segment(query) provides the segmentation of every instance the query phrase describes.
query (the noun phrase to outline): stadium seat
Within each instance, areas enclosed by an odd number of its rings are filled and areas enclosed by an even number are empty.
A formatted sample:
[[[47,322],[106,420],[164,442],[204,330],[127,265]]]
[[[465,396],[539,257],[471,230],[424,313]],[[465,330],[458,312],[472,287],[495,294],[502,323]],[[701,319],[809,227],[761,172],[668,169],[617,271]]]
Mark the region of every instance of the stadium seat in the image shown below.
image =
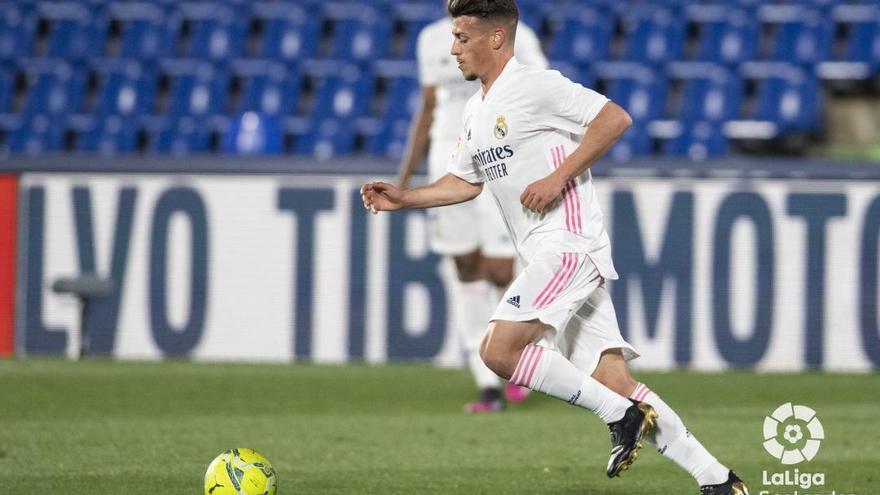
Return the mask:
[[[35,25],[33,16],[14,5],[8,4],[0,7],[0,64],[11,64],[20,59],[30,56],[33,50]]]
[[[754,107],[747,117],[755,120],[771,122],[776,125],[780,132],[800,131],[807,132],[818,130],[821,125],[821,112],[822,94],[817,80],[814,75],[789,64],[773,63],[750,63],[743,66],[742,70],[744,77],[753,80],[756,90]]]
[[[744,10],[720,5],[695,5],[687,8],[686,13],[688,20],[697,27],[697,48],[696,59],[701,61],[734,65],[742,62],[756,59],[758,54],[759,32],[758,25],[753,15]]]
[[[64,151],[64,130],[60,121],[45,115],[36,115],[31,118],[22,118],[18,127],[10,130],[7,139],[9,150],[14,153],[20,153],[33,155],[48,152]]]
[[[837,22],[847,28],[848,32],[843,51],[845,61],[866,63],[870,65],[872,70],[876,71],[880,66],[880,9],[875,5],[847,5],[834,8],[834,15]]]
[[[132,153],[138,151],[138,137],[139,127],[125,117],[117,115],[111,115],[104,117],[97,117],[87,116],[78,123],[70,127],[77,127],[76,151],[81,151],[109,155],[121,153]]]
[[[0,115],[11,113],[13,109],[14,94],[15,90],[14,72],[12,71],[2,70],[4,71],[0,71]]]
[[[224,135],[222,149],[226,153],[246,155],[258,155],[277,154],[282,151],[282,133],[278,118],[253,112],[246,112],[233,119]]]
[[[621,137],[615,144],[607,154],[615,161],[622,162],[627,161],[634,157],[649,155],[652,151],[651,139],[644,125],[636,121]]]
[[[136,59],[142,62],[155,61],[172,55],[176,34],[178,30],[176,18],[166,18],[164,12],[154,4],[148,3],[134,2],[136,3],[114,3],[109,6],[108,13],[111,23],[120,32],[120,38],[116,52],[108,54],[127,58]]]
[[[186,116],[179,118],[155,118],[145,119],[145,130],[149,135],[147,151],[180,155],[195,153],[203,153],[211,151],[211,136],[212,130],[206,121]]]
[[[790,62],[798,64],[811,65],[830,59],[833,39],[832,26],[829,20],[818,11],[793,5],[765,5],[759,9],[758,14],[760,21],[775,28],[775,33],[770,37],[771,47],[770,60]]]
[[[293,63],[310,58],[316,55],[319,36],[320,23],[308,19],[303,8],[296,4],[277,2],[261,2],[254,4],[252,13],[253,17],[261,26],[261,36],[258,44],[257,57],[288,63]]]
[[[182,57],[209,60],[215,63],[223,63],[228,60],[242,56],[247,39],[247,29],[243,19],[238,18],[233,10],[215,3],[205,2],[182,4],[179,10],[181,17],[181,33],[188,33],[188,36],[182,36],[182,50],[178,55]]]
[[[386,115],[385,118],[379,120],[378,125],[378,131],[372,136],[367,145],[367,149],[371,154],[391,158],[397,160],[402,156],[408,136],[411,120],[403,116]]]
[[[333,31],[330,53],[330,58],[337,60],[345,60],[355,62],[369,62],[386,57],[389,51],[391,32],[391,23],[389,17],[381,15],[368,4],[337,4],[327,3],[325,7],[325,17],[332,23]]]
[[[196,118],[201,118],[225,113],[227,109],[227,96],[229,83],[227,75],[222,69],[213,66],[206,62],[187,59],[178,60],[164,60],[160,62],[160,69],[163,76],[168,79],[169,89],[168,104],[161,112],[175,119],[184,116],[190,116]]]
[[[38,17],[49,25],[46,56],[63,59],[72,62],[79,62],[94,57],[103,55],[107,24],[102,15],[92,12],[86,5],[70,2],[60,2],[56,3],[41,3],[38,8]]]
[[[297,111],[302,82],[298,72],[290,70],[280,63],[261,60],[246,60],[233,61],[232,71],[240,89],[239,99],[236,112],[255,112],[265,115],[279,117],[292,115]]]
[[[685,33],[684,24],[679,16],[667,9],[650,7],[651,8],[635,9],[631,12],[624,13],[622,20],[625,33],[625,41],[624,60],[648,64],[663,64],[667,62],[681,59],[683,53]]]
[[[417,38],[422,29],[432,22],[443,17],[446,12],[436,3],[425,4],[413,3],[400,3],[394,5],[394,18],[401,34],[398,38],[397,48],[392,48],[392,55],[396,58],[414,60],[416,56]]]
[[[627,110],[636,121],[647,122],[654,119],[661,118],[665,109],[667,90],[667,82],[661,73],[656,72],[649,67],[638,64],[623,62],[605,62],[596,65],[597,77],[604,82],[604,94]]]
[[[157,84],[156,77],[152,70],[136,61],[125,59],[100,59],[93,62],[93,71],[97,76],[97,105],[94,113],[101,118],[118,115],[123,116],[137,116],[152,113],[155,107],[155,100]]]
[[[373,93],[373,81],[371,76],[351,65],[337,63],[317,64],[308,63],[304,65],[304,69],[316,88],[313,105],[308,114],[312,116],[342,119],[352,119],[366,115]]]
[[[551,60],[558,60],[583,66],[608,59],[609,55],[613,24],[608,17],[591,8],[579,8],[576,12],[564,11],[559,15],[553,17],[551,23],[554,27],[554,32],[548,51],[548,55]]]
[[[744,95],[744,88],[742,80],[738,74],[729,71],[724,67],[719,65],[699,62],[693,63],[680,62],[670,64],[666,70],[671,83],[680,83],[681,89],[678,108],[673,110],[670,117],[674,119],[679,119],[687,123],[702,121],[716,122],[738,118]]]
[[[75,71],[64,61],[49,59],[35,59],[28,64],[25,69],[26,81],[26,93],[23,111],[23,115],[29,119],[35,115],[59,116],[83,112],[84,108],[86,81],[84,74]]]
[[[683,156],[698,161],[721,156],[727,154],[729,148],[727,139],[722,133],[719,125],[706,122],[697,122],[692,124],[681,125],[678,134],[667,139],[661,139],[661,151],[665,154],[673,156]]]
[[[398,60],[379,61],[372,66],[375,79],[375,86],[373,112],[377,117],[409,118],[415,113],[421,101],[421,87],[416,76],[417,72],[415,62]]]
[[[319,116],[310,121],[306,132],[296,140],[296,153],[311,155],[319,160],[326,160],[338,155],[350,153],[354,150],[355,140],[353,121],[330,118],[323,118]]]

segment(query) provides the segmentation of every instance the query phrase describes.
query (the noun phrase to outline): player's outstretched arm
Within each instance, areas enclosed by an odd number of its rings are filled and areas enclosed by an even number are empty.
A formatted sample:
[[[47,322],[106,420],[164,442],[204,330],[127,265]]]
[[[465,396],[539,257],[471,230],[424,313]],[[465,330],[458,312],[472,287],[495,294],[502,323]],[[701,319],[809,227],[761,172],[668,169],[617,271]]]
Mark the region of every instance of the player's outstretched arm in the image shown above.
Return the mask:
[[[632,119],[624,109],[615,103],[608,101],[590,123],[588,129],[579,145],[554,172],[546,177],[531,184],[525,189],[520,198],[523,205],[530,210],[539,213],[551,206],[560,195],[567,182],[583,173],[608,151],[632,123]]]
[[[393,211],[405,208],[425,208],[450,205],[470,200],[479,195],[482,190],[482,183],[471,183],[452,174],[448,173],[435,182],[425,186],[413,189],[403,190],[391,184],[380,182],[367,183],[361,187],[361,195],[365,208],[375,214],[381,211]]]

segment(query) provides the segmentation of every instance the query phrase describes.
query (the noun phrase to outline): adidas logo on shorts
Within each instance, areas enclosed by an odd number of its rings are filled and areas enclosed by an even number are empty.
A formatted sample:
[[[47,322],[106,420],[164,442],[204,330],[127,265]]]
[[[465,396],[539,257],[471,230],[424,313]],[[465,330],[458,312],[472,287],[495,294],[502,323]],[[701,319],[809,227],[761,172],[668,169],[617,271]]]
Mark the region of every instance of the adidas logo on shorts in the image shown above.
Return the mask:
[[[506,302],[512,305],[517,308],[520,308],[520,297],[521,296],[517,295],[507,299]]]

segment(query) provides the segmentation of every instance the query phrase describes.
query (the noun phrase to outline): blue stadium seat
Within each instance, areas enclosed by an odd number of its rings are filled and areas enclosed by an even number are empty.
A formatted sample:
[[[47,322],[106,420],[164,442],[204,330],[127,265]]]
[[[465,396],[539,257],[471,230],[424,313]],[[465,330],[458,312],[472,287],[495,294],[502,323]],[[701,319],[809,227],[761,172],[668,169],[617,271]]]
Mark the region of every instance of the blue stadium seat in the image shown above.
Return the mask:
[[[733,65],[752,60],[757,58],[760,31],[756,20],[753,15],[744,10],[720,5],[696,5],[687,7],[686,14],[689,21],[697,26],[698,38],[696,60]]]
[[[373,113],[379,117],[409,118],[415,113],[421,101],[421,87],[417,78],[417,68],[414,61],[392,60],[378,61],[372,66],[375,79],[376,93],[374,97]]]
[[[139,127],[133,124],[133,122],[125,117],[116,115],[111,115],[104,117],[98,117],[88,116],[75,126],[78,127],[78,137],[76,141],[76,150],[81,151],[109,155],[121,153],[132,153],[138,151],[138,137]]]
[[[790,62],[800,64],[812,65],[830,59],[833,42],[832,23],[818,11],[794,5],[767,5],[759,8],[759,18],[763,23],[771,25],[775,28],[775,32],[771,39],[772,49],[770,55],[771,60]]]
[[[282,134],[279,119],[273,116],[263,115],[253,112],[246,112],[233,118],[224,135],[222,149],[226,153],[246,155],[258,155],[279,154],[282,150]]]
[[[740,76],[719,65],[699,62],[693,63],[680,62],[670,64],[666,70],[671,81],[681,82],[681,94],[679,106],[670,117],[688,122],[704,121],[717,122],[738,118],[744,97],[744,86]]]
[[[753,80],[756,87],[755,105],[748,118],[774,123],[780,132],[799,131],[808,132],[818,130],[821,126],[822,93],[816,77],[811,73],[788,64],[776,63],[753,63],[742,66],[743,77]]]
[[[624,62],[605,62],[596,65],[597,77],[605,82],[604,94],[628,111],[636,121],[646,122],[662,117],[666,106],[667,82],[662,73],[658,73],[646,66]]]
[[[575,12],[563,11],[562,15],[558,15],[553,18],[554,32],[548,51],[548,55],[551,60],[558,60],[580,65],[587,65],[600,61],[609,60],[613,24],[610,18],[591,8],[580,8]]]
[[[678,135],[661,141],[661,151],[665,154],[675,156],[684,156],[697,161],[722,156],[728,153],[729,149],[728,141],[721,131],[720,125],[707,122],[698,122],[682,126]]]
[[[636,121],[621,137],[607,154],[614,160],[620,162],[624,162],[629,160],[634,157],[649,155],[652,151],[651,139],[644,125]]]
[[[356,135],[355,135],[353,122],[348,120],[317,117],[310,121],[308,130],[296,140],[296,153],[311,155],[320,160],[326,160],[341,154],[351,153],[354,149]]]
[[[378,132],[369,141],[367,148],[370,153],[394,159],[399,159],[403,153],[408,135],[411,121],[410,119],[402,116],[387,115],[386,118],[380,119]]]
[[[164,118],[146,119],[145,128],[149,135],[147,151],[180,155],[195,153],[203,153],[211,151],[211,129],[205,120],[186,116],[178,118]]]
[[[683,54],[685,34],[685,27],[681,17],[667,9],[650,7],[642,9],[637,8],[630,12],[624,13],[623,20],[625,35],[625,41],[624,60],[648,64],[663,64],[667,62],[681,59]]]
[[[313,57],[316,53],[320,34],[320,23],[308,19],[304,9],[298,5],[282,2],[261,2],[254,5],[252,15],[262,26],[262,31],[256,55],[261,58],[269,59],[287,63],[293,63]]]
[[[257,112],[264,115],[279,117],[292,115],[297,111],[302,83],[301,78],[297,71],[289,69],[280,63],[261,60],[239,60],[232,63],[233,76],[239,81],[240,93],[239,103],[236,110],[240,112]]]
[[[2,70],[0,73],[0,115],[10,113],[13,111],[14,92],[15,90],[14,71]]]
[[[238,18],[233,10],[215,3],[185,3],[180,7],[179,12],[182,18],[182,30],[189,33],[182,45],[182,51],[178,55],[187,58],[204,59],[219,63],[242,56],[247,39],[247,28],[243,19]]]
[[[393,51],[396,58],[409,59],[416,59],[417,36],[423,28],[432,22],[443,17],[446,12],[436,3],[433,2],[429,4],[409,3],[399,3],[394,5],[394,18],[396,22],[400,24],[402,32],[398,49]]]
[[[174,118],[185,116],[200,118],[226,113],[229,81],[225,71],[206,62],[188,59],[164,60],[160,62],[161,73],[169,80],[169,94],[167,108],[162,109],[167,116]]]
[[[93,63],[93,72],[98,75],[96,115],[101,117],[113,115],[130,116],[137,116],[152,113],[155,107],[155,101],[157,85],[156,75],[147,67],[134,60],[120,59],[99,59]]]
[[[46,56],[58,58],[73,62],[85,61],[90,58],[103,55],[106,36],[107,23],[102,15],[92,12],[86,5],[70,2],[60,2],[56,3],[41,3],[38,7],[39,18],[47,22],[49,27]]]
[[[56,152],[64,150],[64,130],[59,120],[43,115],[36,115],[31,118],[23,118],[19,126],[10,130],[7,140],[10,151],[14,153],[33,154],[39,154],[47,152]]]
[[[313,105],[308,113],[313,116],[342,119],[352,119],[366,115],[373,93],[373,80],[371,76],[351,65],[331,63],[324,64],[316,63],[306,63],[303,68],[314,82],[316,89]]]
[[[333,37],[330,58],[338,60],[346,60],[354,62],[369,62],[386,57],[389,51],[391,34],[391,23],[389,17],[381,15],[367,4],[334,4],[330,3],[325,5],[325,16],[333,24]]]
[[[25,68],[27,87],[23,111],[23,115],[29,118],[35,115],[59,116],[83,112],[85,99],[86,79],[83,74],[75,71],[64,61],[49,59],[34,59]]]
[[[35,25],[33,16],[14,5],[9,4],[0,6],[0,64],[9,63],[30,56],[33,49]]]
[[[163,10],[153,4],[149,3],[134,2],[136,3],[114,3],[109,6],[108,11],[110,22],[118,26],[120,37],[117,53],[109,54],[140,60],[141,62],[152,61],[171,56],[178,29],[176,19],[166,18]]]
[[[875,5],[844,5],[834,8],[834,17],[838,23],[847,27],[848,32],[843,51],[843,60],[850,62],[867,63],[875,72],[880,66],[880,9]]]

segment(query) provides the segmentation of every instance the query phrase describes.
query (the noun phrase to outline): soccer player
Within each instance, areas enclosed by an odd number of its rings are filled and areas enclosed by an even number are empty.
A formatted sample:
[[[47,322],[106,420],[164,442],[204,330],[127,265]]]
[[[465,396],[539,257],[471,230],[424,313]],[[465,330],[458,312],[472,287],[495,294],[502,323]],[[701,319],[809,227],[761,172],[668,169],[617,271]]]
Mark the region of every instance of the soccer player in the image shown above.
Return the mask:
[[[513,278],[515,249],[497,207],[488,195],[479,196],[473,201],[431,210],[430,247],[437,254],[453,257],[458,279],[450,281],[451,293],[457,319],[454,323],[465,352],[468,367],[480,392],[479,399],[465,405],[465,411],[473,413],[496,412],[504,408],[500,379],[480,359],[478,349],[488,321],[501,296]],[[427,153],[430,180],[436,180],[446,173],[446,167],[457,140],[464,107],[467,101],[479,88],[479,83],[464,79],[448,49],[452,42],[452,19],[446,16],[424,27],[417,39],[418,72],[422,91],[421,106],[414,117],[400,169],[398,187],[405,189]],[[545,68],[547,64],[536,35],[525,23],[517,26],[515,55],[527,65]],[[524,401],[529,389],[505,382],[505,395],[510,402]]]
[[[632,123],[628,112],[598,93],[570,81],[557,72],[523,66],[512,56],[519,10],[513,0],[450,0],[447,7],[453,18],[453,53],[465,78],[481,80],[481,87],[465,108],[458,149],[449,164],[449,173],[427,186],[404,191],[388,183],[367,183],[361,188],[365,207],[373,212],[449,205],[474,199],[486,183],[501,211],[519,255],[527,265],[508,289],[492,318],[480,347],[481,359],[499,376],[596,413],[610,428],[612,448],[606,471],[609,477],[617,476],[635,460],[644,439],[696,478],[701,495],[749,495],[746,487],[736,474],[718,462],[686,428],[679,417],[656,393],[630,376],[626,362],[639,354],[621,336],[605,281],[617,277],[610,255],[610,245],[589,170]]]

